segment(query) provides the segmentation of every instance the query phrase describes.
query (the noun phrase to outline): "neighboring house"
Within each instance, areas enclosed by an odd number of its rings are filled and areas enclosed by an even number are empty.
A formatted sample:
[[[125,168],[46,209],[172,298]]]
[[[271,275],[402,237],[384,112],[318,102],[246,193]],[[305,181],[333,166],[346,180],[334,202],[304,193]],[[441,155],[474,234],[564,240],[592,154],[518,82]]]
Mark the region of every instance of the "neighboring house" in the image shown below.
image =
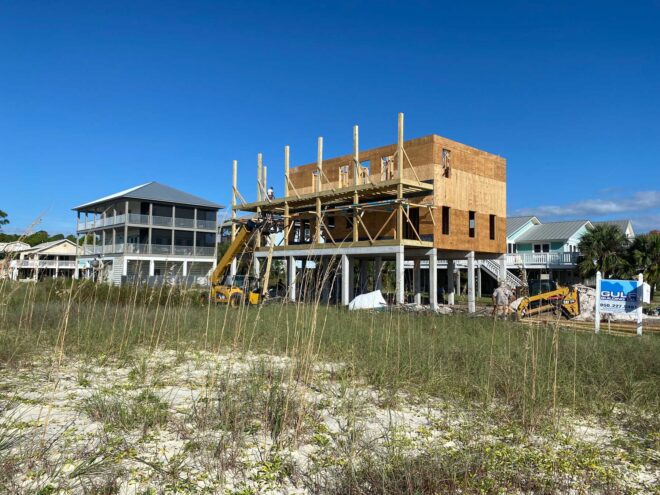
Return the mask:
[[[84,252],[79,258],[80,267],[88,276],[101,269],[101,277],[114,284],[135,280],[148,281],[150,277],[205,277],[216,264],[217,213],[222,206],[213,202],[156,182],[151,182],[92,201],[74,208],[78,215],[77,233],[91,238],[84,245]]]
[[[10,242],[0,242],[0,259],[11,256],[17,256],[17,254],[25,250],[30,249],[30,245],[24,242],[18,241],[14,241]]]
[[[619,227],[624,233],[629,240],[634,239],[635,235],[632,224],[633,223],[629,220],[624,219],[622,220],[600,221],[596,222],[592,222],[594,226],[599,225],[613,225]]]
[[[73,242],[67,239],[62,239],[54,241],[46,242],[20,251],[18,259],[13,259],[10,263],[10,276],[14,279],[32,279],[37,280],[45,278],[77,278],[77,267],[76,258],[83,250]]]

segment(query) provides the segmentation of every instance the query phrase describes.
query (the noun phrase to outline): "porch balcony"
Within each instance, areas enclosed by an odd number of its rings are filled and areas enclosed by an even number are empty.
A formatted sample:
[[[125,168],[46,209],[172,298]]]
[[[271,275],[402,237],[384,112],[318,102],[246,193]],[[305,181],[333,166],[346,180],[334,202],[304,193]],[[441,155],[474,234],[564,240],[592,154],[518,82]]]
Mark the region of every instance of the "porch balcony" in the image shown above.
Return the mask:
[[[113,245],[87,245],[83,246],[83,255],[112,254],[124,254],[131,255],[135,254],[150,255],[191,256],[212,257],[215,252],[215,248],[210,246],[184,246],[164,244],[128,243],[127,244],[120,243]]]
[[[577,252],[559,252],[537,253],[529,253],[513,253],[507,254],[506,261],[507,268],[571,268],[576,266],[581,253]]]

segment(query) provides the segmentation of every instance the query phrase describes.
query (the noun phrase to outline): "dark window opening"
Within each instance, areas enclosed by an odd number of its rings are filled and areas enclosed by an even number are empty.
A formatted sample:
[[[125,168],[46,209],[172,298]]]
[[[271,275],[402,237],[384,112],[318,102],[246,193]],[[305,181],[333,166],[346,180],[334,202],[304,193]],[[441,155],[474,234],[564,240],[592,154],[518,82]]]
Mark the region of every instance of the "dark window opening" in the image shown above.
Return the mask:
[[[328,229],[334,229],[335,227],[335,217],[333,216],[328,216],[327,219],[327,225]]]
[[[469,237],[474,238],[476,233],[476,213],[473,211],[469,211]]]
[[[490,240],[495,240],[496,236],[496,216],[491,214],[489,218],[489,228]]]
[[[449,235],[450,231],[450,208],[447,206],[443,206],[442,209],[442,234],[445,235]]]
[[[420,219],[419,212],[419,208],[410,208],[408,212],[409,221],[404,222],[404,238],[409,239],[418,240]]]

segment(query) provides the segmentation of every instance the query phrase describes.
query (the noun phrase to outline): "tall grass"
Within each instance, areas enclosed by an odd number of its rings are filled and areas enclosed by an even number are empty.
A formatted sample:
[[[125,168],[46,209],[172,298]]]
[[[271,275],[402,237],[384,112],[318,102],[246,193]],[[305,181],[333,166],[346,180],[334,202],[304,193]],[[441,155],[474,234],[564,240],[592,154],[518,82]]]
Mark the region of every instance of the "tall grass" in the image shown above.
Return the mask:
[[[253,351],[289,356],[299,363],[291,380],[306,380],[317,361],[342,362],[341,374],[365,380],[369,384],[390,394],[395,401],[398,391],[487,404],[495,402],[508,408],[511,418],[530,426],[567,409],[580,413],[608,414],[618,407],[633,406],[641,410],[657,411],[660,404],[660,340],[656,337],[626,338],[564,330],[555,325],[530,326],[482,318],[420,314],[394,310],[381,312],[351,312],[313,300],[308,303],[284,303],[266,306],[233,308],[201,305],[198,291],[172,288],[114,287],[82,281],[59,280],[36,284],[4,282],[0,287],[0,366],[17,366],[48,350],[57,349],[64,355],[104,355],[128,360],[136,349],[172,348],[182,352],[193,349]]]

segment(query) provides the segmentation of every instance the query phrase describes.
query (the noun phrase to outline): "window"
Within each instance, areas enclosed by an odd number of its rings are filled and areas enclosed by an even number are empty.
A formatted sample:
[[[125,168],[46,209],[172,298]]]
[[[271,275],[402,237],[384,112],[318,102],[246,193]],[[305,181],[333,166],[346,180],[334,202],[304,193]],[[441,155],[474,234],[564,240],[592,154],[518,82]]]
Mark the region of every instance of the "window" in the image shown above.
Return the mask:
[[[392,155],[387,157],[381,157],[381,180],[384,181],[390,180],[394,178],[394,160]]]
[[[370,160],[367,160],[360,163],[360,166],[358,172],[358,179],[359,183],[364,184],[369,183],[370,169]]]
[[[451,178],[451,151],[443,148],[442,151],[441,160],[442,172],[442,176],[446,178]]]
[[[349,166],[342,166],[340,167],[339,168],[339,187],[345,187],[350,185],[349,178]]]
[[[507,246],[507,252],[510,254],[517,253],[517,247],[515,243],[508,243]]]
[[[476,213],[473,211],[469,211],[469,237],[474,238],[476,233]]]
[[[334,229],[335,227],[335,217],[333,216],[328,216],[327,219],[327,225],[328,229]]]
[[[450,229],[450,208],[447,206],[443,206],[442,209],[442,234],[445,235],[449,235]]]
[[[548,244],[534,244],[533,249],[535,254],[536,253],[548,253],[550,250],[550,245]]]
[[[496,216],[491,214],[489,217],[489,234],[490,240],[495,240],[496,236]]]

